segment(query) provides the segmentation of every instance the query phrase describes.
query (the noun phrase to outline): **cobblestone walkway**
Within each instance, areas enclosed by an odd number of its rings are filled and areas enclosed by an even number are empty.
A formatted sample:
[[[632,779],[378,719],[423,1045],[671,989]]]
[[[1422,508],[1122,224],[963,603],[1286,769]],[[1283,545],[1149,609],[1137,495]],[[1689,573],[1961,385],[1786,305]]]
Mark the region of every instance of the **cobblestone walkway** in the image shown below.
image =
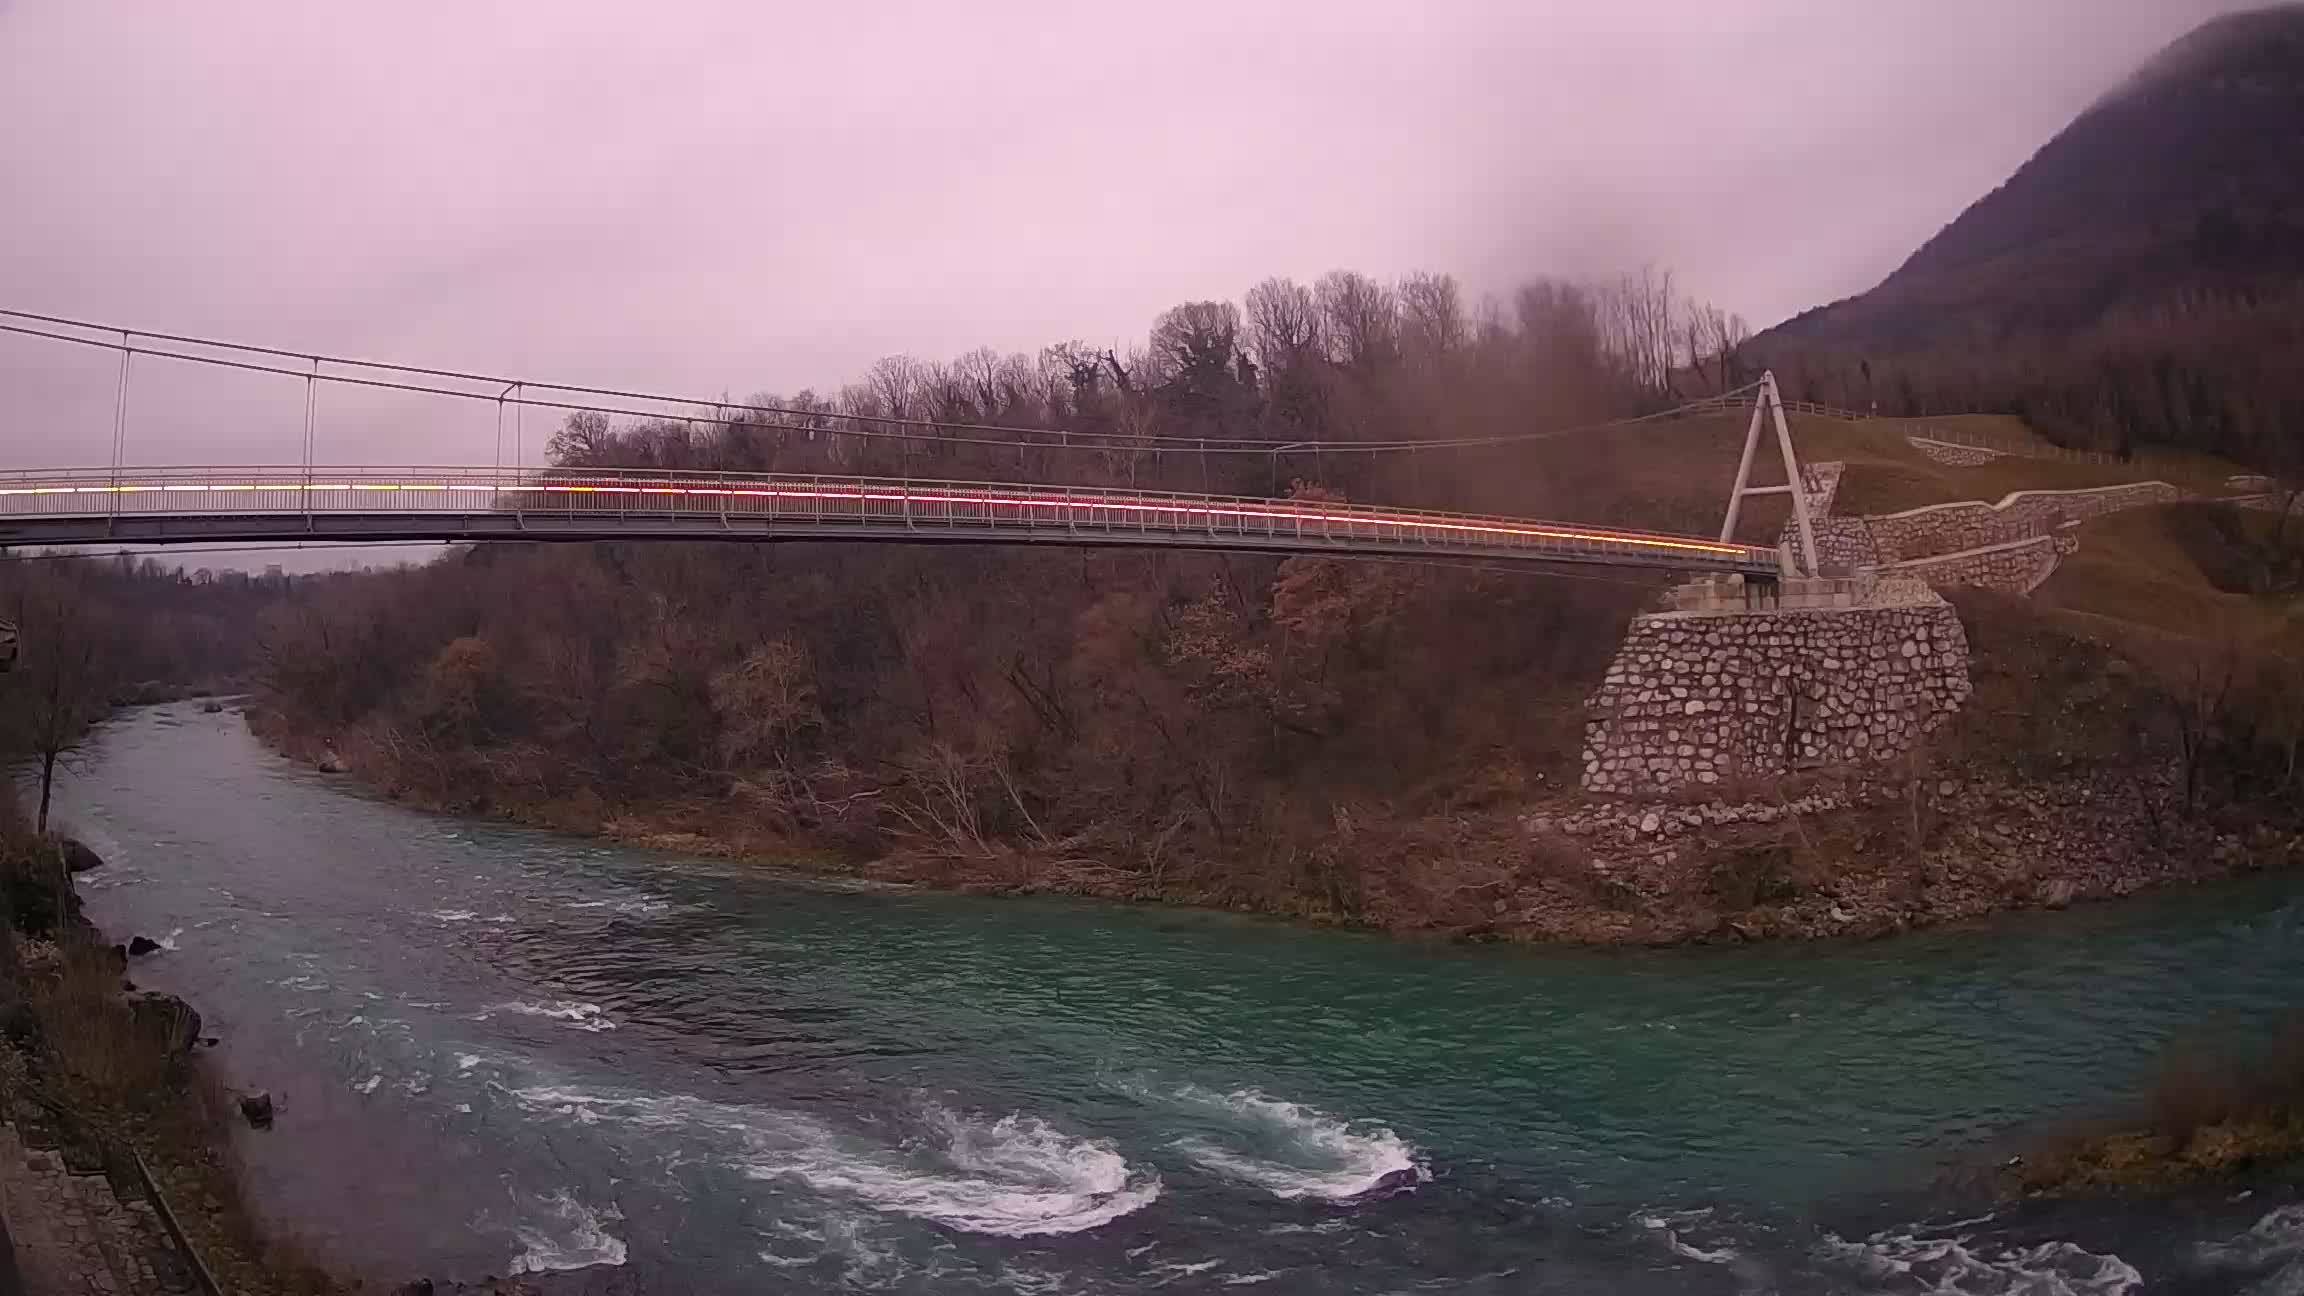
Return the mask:
[[[133,1180],[133,1171],[109,1174],[100,1160],[75,1148],[61,1146],[55,1137],[31,1124],[0,1128],[0,1208],[14,1242],[27,1296],[154,1296],[192,1291],[193,1284],[155,1212]]]

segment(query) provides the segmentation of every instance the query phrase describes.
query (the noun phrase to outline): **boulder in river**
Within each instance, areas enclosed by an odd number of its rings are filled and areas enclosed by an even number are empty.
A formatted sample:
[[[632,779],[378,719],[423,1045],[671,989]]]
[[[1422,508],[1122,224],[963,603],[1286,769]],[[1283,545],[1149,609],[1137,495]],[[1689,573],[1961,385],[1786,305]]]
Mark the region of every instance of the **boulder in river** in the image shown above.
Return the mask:
[[[265,1129],[271,1127],[275,1114],[274,1102],[269,1092],[259,1091],[239,1096],[238,1104],[241,1112],[252,1128]]]
[[[224,711],[224,705],[218,701],[210,700],[201,707],[204,714],[218,714]]]
[[[1413,1165],[1385,1172],[1374,1182],[1347,1200],[1357,1203],[1373,1202],[1414,1190],[1423,1182],[1426,1176],[1423,1170]]]
[[[131,957],[148,955],[160,951],[163,947],[157,942],[140,935],[134,937],[127,943],[126,954]]]
[[[326,749],[316,764],[318,772],[329,774],[340,774],[346,772],[346,767],[341,757],[332,749]]]
[[[188,1053],[201,1033],[201,1020],[198,1012],[182,999],[162,992],[139,990],[124,994],[123,1000],[133,1021],[160,1040],[165,1051],[171,1056]]]
[[[78,874],[102,867],[105,861],[93,849],[74,838],[62,838],[58,843],[69,873]]]

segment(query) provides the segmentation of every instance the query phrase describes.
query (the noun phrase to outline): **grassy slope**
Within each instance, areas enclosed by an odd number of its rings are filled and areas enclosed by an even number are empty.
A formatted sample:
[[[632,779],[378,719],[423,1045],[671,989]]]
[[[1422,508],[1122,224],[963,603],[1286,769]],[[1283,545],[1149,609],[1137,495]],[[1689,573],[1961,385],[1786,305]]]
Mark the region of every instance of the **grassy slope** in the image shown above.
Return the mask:
[[[1930,426],[1952,426],[2008,444],[2045,444],[2012,416],[1971,415],[1948,419],[1847,421],[1799,415],[1790,420],[1796,451],[1805,462],[1840,461],[1848,466],[1834,511],[1844,515],[1887,513],[1928,505],[1973,500],[1993,502],[2017,490],[2090,488],[2157,479],[2204,492],[2217,492],[2236,466],[2202,456],[2154,454],[2138,462],[2093,463],[2010,457],[1976,467],[1954,467],[1932,461],[1908,443],[1907,436]],[[1715,417],[1643,425],[1576,438],[1538,443],[1533,471],[1540,476],[1541,507],[1529,511],[1558,518],[1704,534],[1717,530],[1741,449],[1746,422],[1743,418]],[[1750,500],[1738,538],[1772,544],[1789,510],[1782,496]],[[1771,437],[1754,465],[1753,485],[1781,484],[1784,474]]]
[[[2209,528],[2180,506],[2129,510],[2089,522],[2080,528],[2080,547],[2031,600],[2061,628],[2164,663],[2213,639],[2279,630],[2304,614],[2304,599],[2224,592],[2212,567],[2227,565],[2232,556]],[[2019,490],[2077,489],[2162,479],[2204,494],[2226,493],[2225,479],[2241,468],[2207,456],[2156,451],[2132,462],[2097,463],[2012,457],[1968,468],[1940,464],[1919,453],[1905,438],[1931,427],[1951,427],[2007,445],[2045,444],[2020,421],[2008,416],[1973,415],[1950,418],[1853,422],[1802,416],[1791,420],[1796,449],[1805,462],[1838,461],[1848,465],[1834,510],[1842,515],[1875,514],[1956,501],[1994,501]],[[1573,441],[1543,443],[1541,477],[1552,516],[1703,534],[1716,530],[1742,443],[1744,419],[1712,418],[1638,426]],[[1773,543],[1789,509],[1782,496],[1750,501],[1738,538]],[[1784,475],[1770,443],[1755,468],[1754,484],[1780,483]],[[2269,526],[2270,516],[2250,515],[2250,526]]]
[[[2233,557],[2213,529],[2202,525],[2196,511],[2175,506],[2127,511],[2090,522],[2081,529],[2080,547],[2033,597],[2052,620],[2077,633],[2114,644],[2160,664],[2177,666],[2203,648],[2290,632],[2304,616],[2304,597],[2233,592],[2211,567],[2229,567]],[[2243,521],[2260,533],[2274,521],[2267,515],[2246,515]]]

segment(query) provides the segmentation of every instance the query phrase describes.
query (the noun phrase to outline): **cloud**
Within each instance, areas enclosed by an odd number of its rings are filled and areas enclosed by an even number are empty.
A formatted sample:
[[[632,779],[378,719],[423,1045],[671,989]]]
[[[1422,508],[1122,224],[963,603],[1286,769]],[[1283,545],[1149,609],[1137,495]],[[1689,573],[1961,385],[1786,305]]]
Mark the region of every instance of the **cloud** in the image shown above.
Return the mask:
[[[1410,9],[1351,0],[1185,0],[1147,10],[1029,0],[977,6],[538,3],[360,9],[218,0],[167,7],[101,0],[0,0],[0,303],[151,328],[599,383],[710,393],[837,386],[880,355],[1132,338],[1175,301],[1239,294],[1265,274],[1450,269],[1499,292],[1533,271],[1599,271],[1647,260],[1677,266],[1683,283],[1762,323],[1869,285],[2132,65],[2226,3],[2196,0],[1878,0],[1874,3],[1678,0],[1440,0]],[[141,368],[132,442],[148,458],[281,457],[300,436],[298,392]],[[59,438],[107,445],[111,393],[103,365],[0,339],[12,410],[58,435],[11,439],[0,454],[18,465],[54,458]],[[324,445],[345,459],[486,461],[488,416],[349,397],[330,409]]]

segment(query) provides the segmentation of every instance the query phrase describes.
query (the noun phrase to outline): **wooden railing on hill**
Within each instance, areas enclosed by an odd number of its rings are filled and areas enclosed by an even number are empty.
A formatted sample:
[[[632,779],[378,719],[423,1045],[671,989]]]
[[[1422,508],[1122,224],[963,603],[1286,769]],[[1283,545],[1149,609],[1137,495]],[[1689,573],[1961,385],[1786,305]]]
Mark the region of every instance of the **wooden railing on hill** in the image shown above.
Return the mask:
[[[1748,393],[1740,392],[1694,400],[1679,408],[1676,413],[1686,416],[1699,416],[1715,414],[1735,414],[1748,417],[1753,403]],[[1788,414],[1797,414],[1851,421],[1862,421],[1874,417],[1858,411],[1811,401],[1786,400],[1781,403]]]
[[[1968,429],[1952,428],[1931,423],[1907,428],[1908,437],[2013,457],[2097,464],[2140,462],[2141,456],[2127,459],[2110,452],[2073,449],[2041,441],[2031,441]]]

